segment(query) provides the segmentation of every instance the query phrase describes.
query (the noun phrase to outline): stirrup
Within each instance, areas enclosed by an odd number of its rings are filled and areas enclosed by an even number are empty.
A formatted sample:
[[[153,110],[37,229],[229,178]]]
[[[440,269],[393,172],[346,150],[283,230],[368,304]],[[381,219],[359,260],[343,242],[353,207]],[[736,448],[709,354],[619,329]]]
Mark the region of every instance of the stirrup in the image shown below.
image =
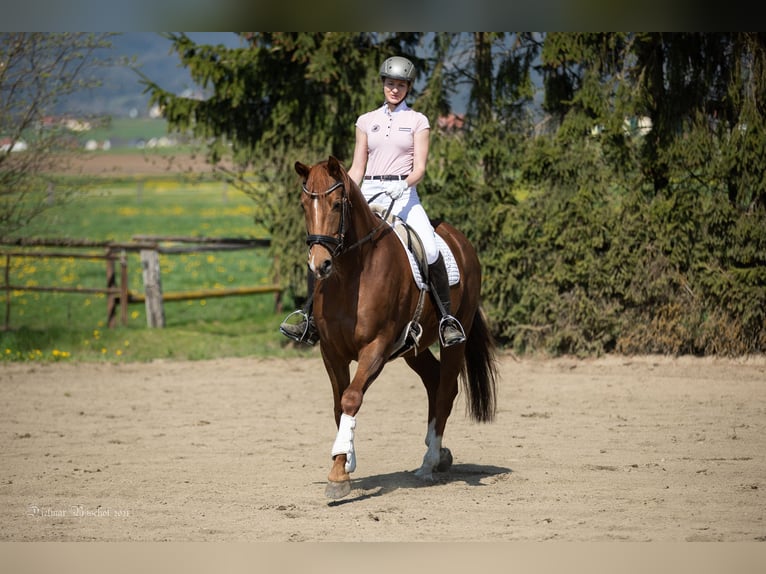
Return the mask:
[[[444,315],[439,322],[439,336],[442,347],[448,347],[465,342],[466,338],[465,333],[459,321],[451,315]],[[445,338],[444,333],[448,330],[454,330],[449,339]]]
[[[287,316],[280,326],[280,332],[287,337],[297,342],[309,345],[313,345],[319,340],[319,336],[317,332],[312,318],[302,309],[298,309]],[[291,318],[296,315],[300,317],[300,321],[291,323]]]

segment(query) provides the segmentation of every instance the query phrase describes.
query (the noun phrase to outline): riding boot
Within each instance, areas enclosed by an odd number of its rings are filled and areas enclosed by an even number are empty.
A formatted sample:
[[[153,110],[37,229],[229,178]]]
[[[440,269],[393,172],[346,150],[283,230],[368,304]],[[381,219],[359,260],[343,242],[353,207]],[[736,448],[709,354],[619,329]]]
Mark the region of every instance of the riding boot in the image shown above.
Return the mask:
[[[319,339],[319,335],[312,315],[314,278],[313,274],[309,273],[307,281],[308,285],[308,296],[303,308],[294,311],[287,316],[280,326],[280,332],[284,335],[298,342],[313,346]],[[297,323],[295,317],[297,317]]]
[[[429,281],[432,297],[440,315],[439,329],[439,333],[442,346],[446,347],[465,342],[466,338],[463,328],[458,320],[450,314],[450,289],[446,266],[442,254],[440,253],[437,260],[428,266]]]

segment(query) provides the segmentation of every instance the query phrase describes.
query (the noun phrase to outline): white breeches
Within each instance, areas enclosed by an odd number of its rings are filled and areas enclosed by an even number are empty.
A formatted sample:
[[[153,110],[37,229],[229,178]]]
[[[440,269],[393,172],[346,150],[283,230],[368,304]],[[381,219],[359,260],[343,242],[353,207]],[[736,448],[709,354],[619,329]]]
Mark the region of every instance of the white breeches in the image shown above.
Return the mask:
[[[421,239],[428,264],[434,263],[438,257],[439,252],[434,235],[434,230],[426,213],[420,202],[416,186],[412,186],[398,199],[394,203],[392,214],[396,215],[412,227]],[[379,194],[372,203],[383,206],[387,208],[391,203],[391,198],[384,193],[385,182],[374,180],[364,180],[361,189],[365,199],[369,201],[374,196]]]

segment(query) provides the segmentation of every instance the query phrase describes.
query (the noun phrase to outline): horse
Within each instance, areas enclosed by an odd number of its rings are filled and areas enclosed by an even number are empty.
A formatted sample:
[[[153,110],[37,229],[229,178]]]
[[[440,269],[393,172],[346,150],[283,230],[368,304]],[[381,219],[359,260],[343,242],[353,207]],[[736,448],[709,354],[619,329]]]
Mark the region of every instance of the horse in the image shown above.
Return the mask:
[[[406,250],[389,223],[372,209],[339,160],[331,157],[312,166],[295,161],[295,170],[302,179],[301,205],[305,217],[308,251],[308,267],[314,276],[313,315],[319,338],[320,354],[332,386],[337,434],[331,451],[332,463],[325,491],[327,498],[341,499],[351,492],[351,474],[357,466],[353,444],[356,420],[365,392],[381,373],[387,362],[401,357],[420,378],[426,390],[428,405],[425,455],[415,475],[426,482],[434,482],[433,472],[446,472],[453,462],[450,450],[442,445],[445,428],[459,390],[459,378],[465,391],[467,416],[478,422],[492,422],[496,413],[496,346],[480,304],[481,268],[475,249],[461,232],[448,223],[432,221],[436,232],[445,241],[455,258],[460,274],[458,283],[450,288],[451,308],[466,332],[466,341],[446,348],[440,345],[438,360],[430,349],[438,340],[438,312],[430,297],[426,297],[413,279],[413,272]],[[400,351],[403,333],[408,333],[410,347]],[[352,380],[350,375],[351,361],[358,363]]]

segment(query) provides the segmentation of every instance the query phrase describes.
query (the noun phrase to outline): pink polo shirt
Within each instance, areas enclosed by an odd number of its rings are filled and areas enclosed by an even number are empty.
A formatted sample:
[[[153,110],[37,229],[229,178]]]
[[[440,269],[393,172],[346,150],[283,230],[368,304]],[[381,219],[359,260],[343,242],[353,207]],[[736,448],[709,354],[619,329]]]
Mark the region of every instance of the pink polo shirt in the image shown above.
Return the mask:
[[[407,175],[412,171],[414,151],[414,134],[431,127],[426,116],[408,107],[406,102],[401,102],[393,112],[389,112],[387,105],[359,116],[355,125],[367,134],[368,150],[368,155],[365,175]]]

